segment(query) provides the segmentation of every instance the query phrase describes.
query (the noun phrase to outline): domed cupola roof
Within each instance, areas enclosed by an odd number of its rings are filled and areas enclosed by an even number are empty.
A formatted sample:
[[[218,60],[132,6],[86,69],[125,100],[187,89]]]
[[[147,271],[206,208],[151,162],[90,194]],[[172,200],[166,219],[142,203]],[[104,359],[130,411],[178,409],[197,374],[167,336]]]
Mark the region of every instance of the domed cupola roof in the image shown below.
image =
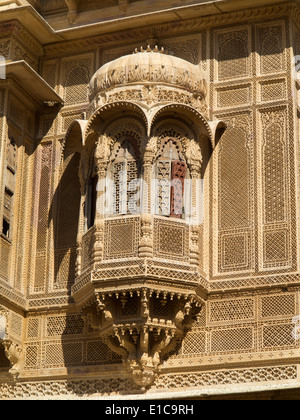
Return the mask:
[[[202,102],[205,100],[207,93],[207,84],[200,67],[180,58],[165,54],[163,50],[159,51],[157,47],[152,50],[149,46],[146,50],[136,51],[132,54],[126,55],[103,65],[94,75],[90,81],[89,92],[90,103],[100,101],[96,98],[105,97],[105,103],[115,101],[117,97],[115,91],[119,91],[119,97],[128,100],[120,92],[125,88],[127,92],[131,90],[130,98],[137,101],[145,102],[145,98],[142,90],[156,88],[156,96],[160,91],[161,97],[157,97],[157,102],[168,101],[172,96],[171,91],[177,90],[176,98],[180,97],[179,91],[183,94],[182,99],[186,103],[196,98]],[[96,103],[93,108],[94,108],[102,104]],[[175,99],[175,102],[183,102],[181,101]],[[174,93],[172,100],[174,103]],[[110,97],[115,99],[109,100]],[[149,96],[146,101],[149,101]]]

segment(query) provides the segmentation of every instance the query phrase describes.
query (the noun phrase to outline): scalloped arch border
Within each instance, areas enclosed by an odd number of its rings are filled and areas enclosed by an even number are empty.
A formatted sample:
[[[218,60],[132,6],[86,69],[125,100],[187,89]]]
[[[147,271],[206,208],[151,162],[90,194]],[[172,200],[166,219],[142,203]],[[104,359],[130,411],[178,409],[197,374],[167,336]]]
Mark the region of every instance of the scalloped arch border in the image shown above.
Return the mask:
[[[219,129],[224,130],[226,129],[226,124],[220,120],[208,121],[201,112],[188,105],[179,103],[175,103],[162,106],[155,112],[147,114],[139,104],[127,101],[118,101],[101,106],[96,110],[88,120],[75,120],[69,128],[62,144],[62,149],[61,156],[62,156],[69,138],[76,128],[79,129],[83,148],[90,131],[98,118],[105,115],[105,113],[109,114],[111,117],[115,114],[127,111],[137,114],[142,120],[145,125],[145,130],[150,138],[154,126],[158,119],[169,112],[173,112],[178,114],[186,121],[187,117],[195,123],[200,123],[205,130],[204,132],[210,140],[213,148],[216,146],[217,138],[217,133]]]

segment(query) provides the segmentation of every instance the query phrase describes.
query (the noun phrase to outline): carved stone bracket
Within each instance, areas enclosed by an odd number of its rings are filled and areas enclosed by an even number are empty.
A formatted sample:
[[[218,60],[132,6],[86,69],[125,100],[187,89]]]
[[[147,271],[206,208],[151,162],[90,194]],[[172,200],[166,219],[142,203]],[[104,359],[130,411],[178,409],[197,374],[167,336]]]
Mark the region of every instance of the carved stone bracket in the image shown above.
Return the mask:
[[[123,363],[127,372],[143,392],[152,385],[159,374],[159,368],[161,364],[167,357],[182,341],[185,335],[189,330],[193,321],[200,312],[204,302],[199,296],[194,293],[184,294],[180,292],[153,290],[147,287],[144,287],[129,291],[113,291],[102,293],[96,293],[96,298],[94,303],[83,310],[84,317],[92,328],[97,329],[101,337],[110,349],[122,357]]]
[[[68,15],[69,23],[74,23],[78,13],[78,6],[79,0],[65,0],[65,2],[68,8]]]
[[[12,367],[9,371],[15,380],[19,375],[20,371],[20,367],[22,356],[22,350],[20,345],[14,342],[10,339],[8,339],[7,327],[8,321],[8,312],[0,307],[0,344],[2,344],[4,348],[6,356],[10,362]]]
[[[10,362],[12,367],[9,371],[9,372],[13,377],[16,381],[20,373],[22,356],[22,349],[20,345],[16,343],[11,340],[3,340],[2,342],[4,346],[6,356]]]

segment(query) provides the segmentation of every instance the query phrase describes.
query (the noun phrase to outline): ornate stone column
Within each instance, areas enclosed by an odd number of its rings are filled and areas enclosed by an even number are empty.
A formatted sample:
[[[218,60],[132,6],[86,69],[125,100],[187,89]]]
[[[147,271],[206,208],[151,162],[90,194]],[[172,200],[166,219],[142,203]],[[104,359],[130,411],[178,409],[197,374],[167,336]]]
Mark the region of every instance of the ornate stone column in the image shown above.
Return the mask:
[[[152,203],[152,173],[154,156],[155,156],[156,139],[152,139],[147,142],[143,157],[143,179],[141,191],[141,236],[139,250],[139,254],[141,258],[153,258],[153,226]]]
[[[110,149],[109,146],[109,139],[103,134],[99,139],[95,151],[94,159],[98,178],[97,184],[96,201],[95,228],[94,256],[93,260],[95,265],[99,264],[102,260],[103,256],[104,236],[104,231],[106,212],[105,205],[106,183],[106,173],[109,160]]]
[[[85,203],[86,199],[85,195],[87,170],[86,169],[85,160],[83,154],[81,157],[79,172],[80,188],[81,197],[80,204],[80,208],[78,228],[76,247],[76,251],[77,255],[76,260],[76,278],[81,274],[82,266],[82,238],[84,234],[85,226]]]
[[[199,200],[202,197],[199,197],[200,191],[198,191],[199,186],[200,188],[199,182],[201,178],[201,161],[192,161],[191,166],[191,190],[191,212],[190,241],[190,264],[198,267],[199,265],[199,215],[197,214],[200,205]]]

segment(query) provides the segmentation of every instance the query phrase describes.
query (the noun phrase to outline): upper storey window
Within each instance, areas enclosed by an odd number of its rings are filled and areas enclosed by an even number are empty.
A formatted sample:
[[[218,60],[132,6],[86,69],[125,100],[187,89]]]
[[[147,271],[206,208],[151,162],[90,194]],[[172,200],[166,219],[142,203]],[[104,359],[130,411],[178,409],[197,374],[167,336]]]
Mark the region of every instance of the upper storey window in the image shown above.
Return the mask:
[[[110,214],[116,215],[135,214],[140,213],[140,181],[141,163],[139,157],[139,151],[135,140],[127,137],[116,145],[109,164],[107,173],[107,177],[110,185],[107,189],[108,194],[107,199]]]
[[[175,138],[167,137],[160,140],[160,146],[153,163],[152,181],[151,186],[142,176],[142,162],[137,141],[132,137],[127,136],[115,143],[106,170],[106,176],[99,177],[95,163],[89,179],[87,207],[87,228],[93,227],[95,221],[97,205],[97,199],[99,199],[99,211],[103,207],[104,215],[109,216],[132,215],[142,214],[143,209],[151,209],[152,214],[181,219],[186,219],[190,216],[191,204],[191,190],[190,173],[180,141]],[[145,202],[151,198],[151,203]],[[101,200],[105,197],[104,204]]]
[[[17,147],[15,142],[13,138],[10,138],[8,143],[7,152],[7,157],[5,179],[4,206],[3,211],[2,230],[2,234],[10,240],[12,235],[13,211],[13,206],[15,190],[15,181],[17,166],[16,158],[17,154]]]
[[[177,218],[183,218],[185,211],[185,204],[187,197],[187,191],[185,191],[185,181],[187,177],[188,169],[184,158],[175,140],[168,138],[162,142],[162,146],[156,160],[155,169],[155,190],[156,214]]]

